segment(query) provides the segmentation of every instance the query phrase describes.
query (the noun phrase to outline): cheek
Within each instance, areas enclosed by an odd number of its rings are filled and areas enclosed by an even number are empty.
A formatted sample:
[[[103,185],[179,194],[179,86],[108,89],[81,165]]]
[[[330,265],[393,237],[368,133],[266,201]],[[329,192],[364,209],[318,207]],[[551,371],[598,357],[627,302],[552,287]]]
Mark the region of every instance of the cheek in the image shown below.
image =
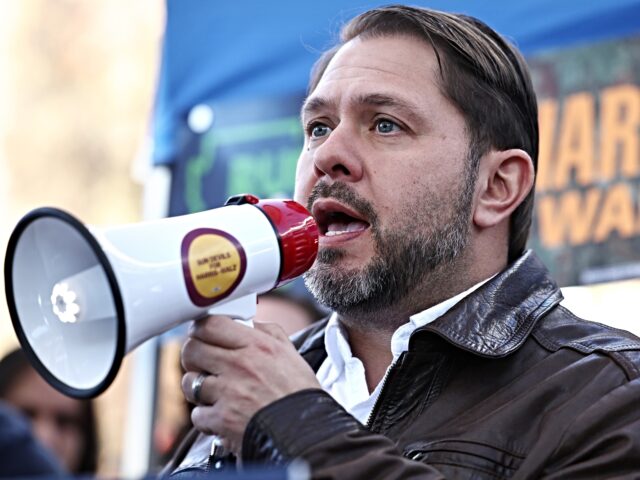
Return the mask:
[[[77,428],[61,428],[59,433],[59,437],[64,440],[64,442],[68,445],[76,446],[82,444],[83,439],[82,432]]]
[[[302,154],[297,164],[296,173],[294,195],[294,200],[306,206],[308,197],[315,183],[315,179],[313,173],[313,163]]]
[[[81,454],[83,449],[83,437],[81,432],[78,429],[68,428],[60,431],[58,438],[58,446],[60,453],[64,460],[65,465],[70,469],[74,469],[79,466]]]
[[[397,231],[410,224],[412,228],[421,229],[428,226],[432,217],[445,206],[436,201],[431,193],[433,187],[425,184],[421,179],[413,178],[401,181],[389,174],[386,178],[390,181],[378,185],[371,197],[375,199],[374,208],[378,216],[379,230],[389,232]]]
[[[397,215],[402,211],[404,206],[410,204],[418,191],[413,183],[397,179],[391,174],[379,174],[371,186],[371,194],[369,197],[369,201],[373,202],[376,213],[382,218],[392,218]],[[383,181],[377,181],[384,179]]]

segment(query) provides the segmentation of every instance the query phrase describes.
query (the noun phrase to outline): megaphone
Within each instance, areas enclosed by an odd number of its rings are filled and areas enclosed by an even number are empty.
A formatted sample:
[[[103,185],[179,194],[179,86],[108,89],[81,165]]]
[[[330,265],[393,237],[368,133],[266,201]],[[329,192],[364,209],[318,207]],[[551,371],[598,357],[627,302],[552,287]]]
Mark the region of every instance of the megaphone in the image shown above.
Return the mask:
[[[93,397],[104,391],[115,378],[124,355],[146,340],[186,321],[214,312],[247,320],[255,315],[257,295],[281,285],[304,273],[314,263],[318,246],[318,228],[313,218],[303,206],[291,200],[260,200],[250,194],[230,198],[224,207],[198,213],[106,229],[88,228],[70,214],[56,208],[42,208],[32,211],[20,220],[10,237],[5,262],[5,285],[9,311],[18,339],[36,369],[53,386],[64,394],[79,398]]]

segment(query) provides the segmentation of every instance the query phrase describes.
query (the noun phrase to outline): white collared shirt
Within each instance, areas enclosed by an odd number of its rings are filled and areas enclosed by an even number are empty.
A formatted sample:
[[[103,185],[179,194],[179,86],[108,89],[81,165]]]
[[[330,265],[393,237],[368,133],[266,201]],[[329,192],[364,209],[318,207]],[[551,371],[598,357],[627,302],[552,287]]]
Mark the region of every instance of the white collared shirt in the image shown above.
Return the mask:
[[[316,375],[322,387],[326,391],[352,415],[365,425],[380,393],[384,379],[376,387],[370,395],[366,382],[364,365],[359,359],[353,356],[348,342],[347,333],[340,325],[337,314],[333,313],[327,325],[325,332],[325,346],[328,356],[318,370]],[[455,296],[410,317],[409,322],[399,327],[392,336],[390,346],[393,359],[386,372],[385,378],[391,367],[397,360],[402,353],[408,350],[409,339],[413,331],[433,321],[443,315],[457,303],[489,280],[490,278],[476,284],[467,290]]]

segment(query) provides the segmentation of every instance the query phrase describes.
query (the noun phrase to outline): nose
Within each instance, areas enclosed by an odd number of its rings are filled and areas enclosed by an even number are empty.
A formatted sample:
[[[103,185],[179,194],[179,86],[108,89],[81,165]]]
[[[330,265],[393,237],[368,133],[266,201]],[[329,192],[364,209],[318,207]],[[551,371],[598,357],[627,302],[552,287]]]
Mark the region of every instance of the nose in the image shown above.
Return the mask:
[[[360,149],[358,143],[357,135],[350,131],[342,121],[328,136],[321,144],[313,149],[313,159],[315,172],[318,177],[328,176],[335,181],[355,182],[361,179],[364,171]]]

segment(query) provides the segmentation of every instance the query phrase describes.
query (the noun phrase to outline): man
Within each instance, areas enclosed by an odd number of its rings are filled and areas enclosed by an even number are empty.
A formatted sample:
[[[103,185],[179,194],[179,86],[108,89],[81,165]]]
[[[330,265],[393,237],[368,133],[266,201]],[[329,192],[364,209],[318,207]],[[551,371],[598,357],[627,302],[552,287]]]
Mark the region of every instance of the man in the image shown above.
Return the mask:
[[[301,117],[307,134],[297,171],[296,199],[307,204],[320,226],[320,254],[305,280],[317,299],[335,311],[331,318],[303,333],[296,341],[299,354],[279,328],[265,324],[250,331],[226,317],[210,317],[195,324],[183,349],[183,392],[196,406],[191,419],[202,434],[181,458],[181,467],[226,465],[219,443],[245,463],[286,464],[297,458],[307,462],[316,478],[625,478],[640,474],[640,341],[633,335],[580,320],[559,305],[562,295],[534,254],[524,250],[530,224],[538,143],[537,108],[528,72],[519,53],[486,25],[469,17],[395,5],[366,12],[343,29],[342,44],[323,55],[314,71]]]

